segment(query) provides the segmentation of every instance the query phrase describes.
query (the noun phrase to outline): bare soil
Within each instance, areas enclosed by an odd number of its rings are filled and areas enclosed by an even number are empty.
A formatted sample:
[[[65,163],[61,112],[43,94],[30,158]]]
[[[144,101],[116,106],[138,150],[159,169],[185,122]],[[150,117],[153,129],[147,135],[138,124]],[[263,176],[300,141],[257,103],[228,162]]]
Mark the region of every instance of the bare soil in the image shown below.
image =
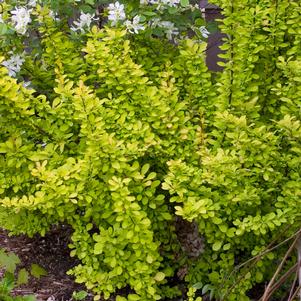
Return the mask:
[[[0,247],[8,251],[13,252],[18,255],[21,261],[19,268],[26,268],[30,270],[31,264],[37,264],[42,267],[47,271],[47,275],[37,278],[31,277],[28,284],[22,286],[15,289],[14,293],[18,295],[23,295],[34,294],[38,301],[72,301],[72,292],[76,291],[85,290],[84,286],[75,283],[73,277],[67,275],[66,272],[73,267],[78,264],[77,260],[69,256],[70,250],[68,247],[70,240],[71,230],[68,226],[62,225],[54,228],[43,237],[37,235],[33,238],[29,238],[25,235],[9,237],[7,231],[0,229]],[[93,300],[92,294],[88,294],[86,301]]]

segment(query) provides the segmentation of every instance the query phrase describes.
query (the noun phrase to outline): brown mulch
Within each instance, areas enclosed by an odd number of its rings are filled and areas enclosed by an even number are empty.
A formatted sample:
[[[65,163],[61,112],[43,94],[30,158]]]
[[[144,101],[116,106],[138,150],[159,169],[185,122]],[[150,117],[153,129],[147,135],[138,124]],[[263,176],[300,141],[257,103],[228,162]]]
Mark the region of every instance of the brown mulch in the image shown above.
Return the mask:
[[[73,277],[66,275],[66,272],[79,263],[77,260],[69,256],[70,250],[68,247],[72,231],[68,226],[62,225],[55,227],[43,237],[37,235],[33,238],[29,238],[25,235],[9,237],[5,230],[0,229],[0,247],[8,251],[13,252],[20,257],[21,263],[18,267],[25,268],[29,271],[32,264],[37,264],[42,267],[47,271],[47,275],[37,278],[31,277],[28,283],[14,290],[14,294],[23,295],[34,294],[38,301],[46,301],[47,299],[53,301],[72,301],[72,292],[76,291],[85,290],[84,286],[75,283]],[[91,293],[84,299],[87,301],[94,300]]]

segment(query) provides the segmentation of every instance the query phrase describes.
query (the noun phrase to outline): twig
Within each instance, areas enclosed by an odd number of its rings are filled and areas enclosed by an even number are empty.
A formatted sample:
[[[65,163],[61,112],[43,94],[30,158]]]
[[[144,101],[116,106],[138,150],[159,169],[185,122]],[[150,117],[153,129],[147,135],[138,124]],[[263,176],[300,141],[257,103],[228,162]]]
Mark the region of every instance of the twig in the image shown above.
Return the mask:
[[[297,263],[293,266],[283,275],[281,277],[271,288],[268,294],[267,299],[268,300],[269,300],[273,293],[287,280],[290,275],[297,271],[297,267],[298,265]]]
[[[266,249],[257,255],[253,257],[236,267],[235,269],[238,270],[250,262],[258,258],[260,259],[263,256],[267,254],[276,249],[287,242],[293,238],[297,235],[301,234],[301,229],[299,229],[299,230],[289,237],[283,241],[282,241],[278,244],[273,247],[269,248],[273,243],[270,243]],[[286,231],[287,229],[286,227],[286,230],[282,232],[282,233]]]
[[[294,287],[295,287],[298,276],[298,270],[296,270],[296,272],[293,283],[291,287],[291,289],[289,295],[288,300],[292,300],[291,299],[293,295]]]
[[[273,247],[271,247],[288,229],[291,226],[289,225],[269,244],[266,248],[266,249],[257,255],[251,258],[234,268],[231,272],[227,278],[226,276],[223,283],[220,287],[221,290],[228,279],[229,280],[233,274],[246,265],[251,262],[254,261],[250,266],[248,270],[250,270],[263,256],[277,248],[284,244],[293,238],[297,235],[301,233],[301,229],[300,229],[288,238],[283,241],[282,241]],[[241,275],[237,281],[228,289],[224,297],[225,297],[230,293],[237,283],[238,283],[243,279],[244,275]]]
[[[281,262],[278,266],[275,272],[266,289],[263,296],[260,300],[263,301],[268,301],[268,297],[270,293],[272,286],[277,276],[281,270],[283,266],[286,261],[287,258],[293,250],[295,246],[299,239],[299,235],[298,235],[293,242],[290,247],[287,251],[283,258]]]
[[[301,288],[301,286],[298,286],[298,287],[295,292],[292,296],[291,299],[287,300],[289,301],[293,301],[295,297],[296,297],[299,292]]]
[[[300,287],[301,285],[301,239],[299,236],[299,238],[296,245],[298,258],[298,267],[297,271],[298,275],[298,283]],[[301,301],[301,294],[299,294],[299,300]]]

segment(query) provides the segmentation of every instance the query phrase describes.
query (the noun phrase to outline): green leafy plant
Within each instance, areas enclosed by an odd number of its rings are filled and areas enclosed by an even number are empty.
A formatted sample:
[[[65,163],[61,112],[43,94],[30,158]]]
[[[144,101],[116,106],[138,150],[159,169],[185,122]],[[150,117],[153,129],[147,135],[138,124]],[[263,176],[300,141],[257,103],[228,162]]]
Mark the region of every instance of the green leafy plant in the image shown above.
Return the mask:
[[[0,280],[0,300],[7,301],[36,301],[35,297],[31,295],[25,296],[12,296],[12,290],[16,287],[20,285],[25,284],[28,282],[29,275],[27,271],[23,268],[19,270],[16,277],[15,277],[17,265],[20,263],[20,259],[13,253],[8,253],[1,249],[0,250],[0,268],[4,270],[4,274]]]
[[[224,67],[224,71],[217,75],[215,87],[217,92],[212,116],[207,113],[206,137],[199,151],[199,160],[193,164],[183,160],[175,160],[168,162],[170,172],[162,187],[172,195],[170,201],[176,204],[176,214],[191,221],[196,220],[212,251],[207,250],[199,262],[193,262],[189,278],[194,282],[200,284],[204,293],[209,292],[219,300],[248,300],[248,291],[257,284],[272,276],[273,272],[272,266],[287,250],[282,247],[266,253],[258,261],[241,269],[234,267],[260,253],[271,243],[291,237],[300,227],[300,216],[298,208],[300,200],[300,85],[296,83],[300,80],[300,30],[293,25],[301,18],[300,4],[296,1],[287,2],[279,1],[232,1],[213,1],[223,9],[224,19],[220,21],[222,30],[227,36],[222,47],[225,53],[220,56],[226,61],[219,63]]]
[[[64,221],[73,227],[71,255],[79,258],[81,263],[70,272],[76,276],[78,282],[83,282],[97,294],[103,294],[106,299],[118,289],[129,285],[135,290],[135,294],[130,294],[129,299],[155,300],[166,294],[177,294],[180,290],[164,288],[168,278],[175,274],[170,264],[180,247],[177,241],[171,214],[164,192],[160,187],[166,167],[165,162],[175,156],[193,157],[199,139],[200,125],[195,112],[196,98],[190,94],[200,84],[210,93],[210,75],[199,76],[194,72],[195,68],[206,70],[204,59],[205,44],[187,40],[179,47],[165,41],[151,38],[143,48],[143,40],[129,41],[125,31],[108,28],[101,30],[94,26],[83,47],[59,29],[46,8],[41,8],[39,13],[42,54],[41,65],[29,56],[24,64],[23,77],[30,72],[35,89],[27,89],[6,74],[6,69],[2,68],[1,112],[7,111],[13,101],[16,105],[15,113],[4,115],[14,124],[10,131],[1,136],[0,152],[5,179],[0,215],[1,224],[14,233],[24,233],[31,235],[37,232],[44,234],[51,225]],[[170,49],[164,56],[156,56],[155,49]],[[191,80],[191,87],[182,89],[185,80]],[[183,59],[191,63],[186,72]],[[179,88],[174,82],[179,81]]]
[[[87,297],[88,293],[86,291],[82,290],[83,291],[73,292],[72,297],[74,300],[83,300]]]
[[[195,299],[195,293],[197,290],[196,288],[192,287],[190,287],[187,293],[187,297],[188,297],[187,301],[201,301],[204,300],[200,297],[196,297]]]
[[[47,275],[47,271],[43,268],[40,266],[36,264],[32,264],[31,266],[31,270],[30,271],[31,275],[35,277],[35,278],[39,278],[43,276]]]

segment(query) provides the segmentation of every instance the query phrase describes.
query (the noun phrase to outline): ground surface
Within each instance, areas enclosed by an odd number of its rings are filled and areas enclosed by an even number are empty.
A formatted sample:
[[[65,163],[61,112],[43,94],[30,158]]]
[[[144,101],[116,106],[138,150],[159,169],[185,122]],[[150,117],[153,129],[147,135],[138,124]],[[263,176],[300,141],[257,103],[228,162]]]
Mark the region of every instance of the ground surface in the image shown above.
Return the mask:
[[[36,236],[33,238],[29,238],[25,236],[17,236],[9,237],[7,232],[0,229],[0,248],[6,249],[7,251],[11,251],[18,255],[21,261],[20,268],[24,267],[30,270],[31,263],[37,264],[44,268],[47,272],[47,275],[40,278],[41,279],[31,278],[28,283],[15,290],[15,293],[21,295],[34,294],[37,298],[38,301],[67,301],[72,300],[72,293],[75,291],[85,290],[83,286],[74,283],[74,279],[70,276],[66,275],[66,272],[75,265],[77,264],[76,259],[71,258],[69,255],[70,250],[68,248],[70,233],[70,229],[64,225],[59,228],[54,228],[44,237]],[[93,299],[90,294],[85,300],[89,301]]]
[[[47,275],[37,279],[32,277],[27,284],[15,289],[14,293],[18,295],[25,295],[34,294],[38,301],[72,301],[72,295],[74,291],[86,290],[84,286],[75,283],[73,277],[67,275],[66,272],[79,263],[77,260],[69,256],[70,250],[68,247],[72,230],[68,226],[55,227],[43,237],[37,236],[30,238],[23,236],[13,236],[9,237],[7,232],[0,229],[0,248],[13,252],[20,258],[21,262],[18,268],[24,268],[30,270],[31,264],[37,264],[42,267],[47,271]],[[199,256],[204,248],[203,241],[197,234],[194,225],[190,224],[189,227],[181,221],[176,222],[182,227],[176,227],[179,240],[186,253],[192,256]],[[258,300],[264,291],[264,286],[258,285],[250,291],[251,300]],[[176,281],[180,281],[182,272],[186,275],[186,271],[179,270]],[[90,292],[84,301],[92,301],[93,297]],[[271,300],[284,301],[286,297],[276,298]],[[182,297],[172,300],[177,301],[186,299]],[[128,291],[126,290],[119,293],[127,295]],[[113,296],[109,301],[116,300]],[[209,299],[203,296],[204,301]],[[0,268],[0,279],[2,274]]]
[[[13,252],[20,258],[21,262],[20,268],[27,268],[29,271],[31,264],[37,264],[42,267],[47,271],[47,275],[39,279],[31,278],[28,284],[14,290],[15,294],[22,295],[34,294],[38,301],[72,301],[72,292],[77,291],[85,290],[85,287],[75,283],[73,277],[66,275],[66,272],[79,263],[77,260],[69,256],[70,250],[68,247],[72,231],[68,226],[63,225],[52,228],[43,238],[37,235],[30,239],[26,235],[9,237],[7,232],[0,229],[0,248]],[[204,241],[199,235],[196,224],[185,221],[177,217],[176,224],[176,230],[179,241],[185,253],[191,257],[197,257],[204,251]],[[187,272],[187,268],[185,266],[178,271],[174,281],[179,284],[185,276]],[[120,295],[127,295],[130,291],[126,288],[118,292]],[[83,300],[88,301],[94,300],[91,293]],[[184,296],[171,300],[178,301],[184,300]],[[113,296],[109,301],[116,300]],[[185,295],[185,287],[182,294]]]

